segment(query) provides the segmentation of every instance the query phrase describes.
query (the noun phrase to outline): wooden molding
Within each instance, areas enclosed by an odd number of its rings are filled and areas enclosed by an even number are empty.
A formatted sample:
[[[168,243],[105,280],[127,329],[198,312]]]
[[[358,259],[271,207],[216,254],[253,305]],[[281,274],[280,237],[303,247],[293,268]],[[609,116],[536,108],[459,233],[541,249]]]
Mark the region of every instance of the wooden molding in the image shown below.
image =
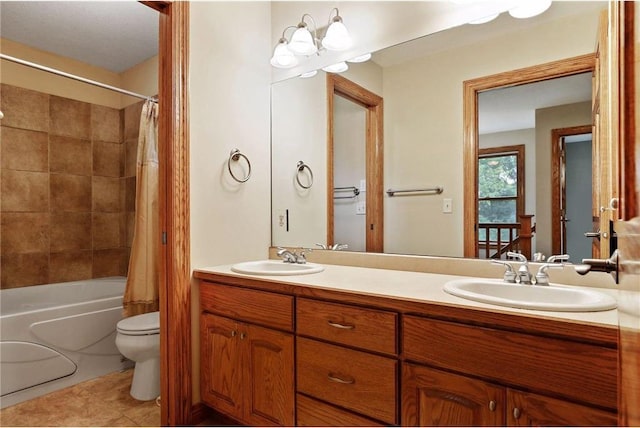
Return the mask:
[[[384,154],[383,141],[384,137],[383,120],[383,99],[374,93],[339,75],[327,73],[327,235],[327,244],[334,245],[334,209],[333,205],[334,171],[333,161],[334,153],[334,140],[333,136],[334,122],[333,114],[334,110],[334,96],[339,95],[356,103],[367,109],[366,116],[366,181],[367,185],[366,200],[366,225],[366,252],[383,252],[384,231],[383,218],[383,162]]]
[[[477,167],[478,145],[478,94],[484,91],[542,81],[591,71],[595,69],[596,54],[587,54],[579,56],[501,73],[470,80],[463,82],[463,116],[464,130],[463,134],[464,206],[464,257],[474,258],[478,256],[478,246],[476,226],[477,218]]]

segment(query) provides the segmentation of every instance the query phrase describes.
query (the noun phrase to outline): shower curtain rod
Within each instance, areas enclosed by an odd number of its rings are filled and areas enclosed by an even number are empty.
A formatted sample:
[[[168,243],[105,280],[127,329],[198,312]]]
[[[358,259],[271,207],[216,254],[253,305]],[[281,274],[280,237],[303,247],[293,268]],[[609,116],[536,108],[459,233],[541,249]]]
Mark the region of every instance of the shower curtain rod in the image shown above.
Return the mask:
[[[62,71],[24,60],[0,53],[0,58],[16,63],[61,76],[79,81],[106,89],[110,90],[134,97],[151,101],[157,103],[158,101],[153,97],[143,95],[116,87],[92,80],[78,76]]]

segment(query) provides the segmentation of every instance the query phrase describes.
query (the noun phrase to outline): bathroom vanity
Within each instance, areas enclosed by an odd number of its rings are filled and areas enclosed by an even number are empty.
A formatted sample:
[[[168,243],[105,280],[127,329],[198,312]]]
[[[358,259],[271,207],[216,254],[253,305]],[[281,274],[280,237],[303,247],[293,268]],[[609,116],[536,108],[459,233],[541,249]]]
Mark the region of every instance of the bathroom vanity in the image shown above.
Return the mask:
[[[616,425],[617,401],[617,311],[585,312],[547,312],[508,308],[473,302],[443,292],[443,284],[460,276],[331,265],[326,265],[324,271],[312,275],[262,276],[235,273],[227,266],[196,270],[194,275],[200,282],[200,318],[201,394],[204,404],[247,425],[325,426],[436,425]]]

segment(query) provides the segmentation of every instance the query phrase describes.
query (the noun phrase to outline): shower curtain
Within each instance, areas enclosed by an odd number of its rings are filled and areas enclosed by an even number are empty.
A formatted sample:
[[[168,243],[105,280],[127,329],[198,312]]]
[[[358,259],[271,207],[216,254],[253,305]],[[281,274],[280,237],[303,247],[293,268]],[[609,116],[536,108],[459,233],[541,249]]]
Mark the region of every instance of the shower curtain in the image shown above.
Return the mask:
[[[158,190],[159,178],[157,139],[158,121],[158,104],[147,100],[143,105],[140,123],[137,152],[135,219],[133,240],[129,262],[127,282],[123,301],[124,315],[130,316],[159,310],[159,241],[160,237],[159,222]]]

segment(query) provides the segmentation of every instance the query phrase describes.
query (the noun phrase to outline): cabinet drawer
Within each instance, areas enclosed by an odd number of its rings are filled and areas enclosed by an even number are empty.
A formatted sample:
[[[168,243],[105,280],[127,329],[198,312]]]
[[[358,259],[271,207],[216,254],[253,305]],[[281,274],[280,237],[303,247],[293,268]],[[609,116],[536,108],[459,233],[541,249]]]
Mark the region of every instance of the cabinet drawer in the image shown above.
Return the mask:
[[[405,359],[428,364],[527,388],[540,392],[557,394],[612,409],[617,407],[617,351],[610,348],[564,340],[443,321],[406,315],[403,319],[403,351]]]
[[[391,312],[377,310],[300,298],[297,303],[296,315],[297,321],[297,333],[359,348],[390,354],[397,354],[397,338],[396,334],[398,314]]]
[[[398,424],[396,404],[397,360],[361,352],[300,337],[297,341],[297,383],[298,391],[362,414],[389,424]]]
[[[226,316],[230,318],[237,319],[284,330],[293,331],[293,296],[286,295],[217,284],[203,281],[200,285],[200,302],[202,310]]]
[[[297,426],[312,426],[316,427],[335,426],[364,426],[368,427],[375,426],[382,426],[382,424],[356,414],[319,401],[298,393],[297,398]]]

